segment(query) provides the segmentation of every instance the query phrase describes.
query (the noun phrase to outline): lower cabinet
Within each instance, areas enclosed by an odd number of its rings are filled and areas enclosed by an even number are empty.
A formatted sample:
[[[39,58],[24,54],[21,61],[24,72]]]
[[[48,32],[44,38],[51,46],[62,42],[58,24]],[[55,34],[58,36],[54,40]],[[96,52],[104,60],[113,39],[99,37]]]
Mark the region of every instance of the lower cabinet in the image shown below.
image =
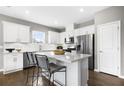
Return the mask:
[[[20,70],[24,69],[23,68],[23,53],[6,53],[8,54],[4,54],[4,74],[10,73],[13,72]]]

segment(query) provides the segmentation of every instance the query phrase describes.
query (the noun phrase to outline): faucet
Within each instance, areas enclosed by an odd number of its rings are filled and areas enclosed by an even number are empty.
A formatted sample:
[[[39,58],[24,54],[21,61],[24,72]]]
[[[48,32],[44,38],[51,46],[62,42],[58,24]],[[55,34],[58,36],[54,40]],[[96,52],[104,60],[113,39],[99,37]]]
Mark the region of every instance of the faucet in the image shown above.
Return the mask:
[[[43,50],[42,49],[42,45],[39,45],[39,51]]]

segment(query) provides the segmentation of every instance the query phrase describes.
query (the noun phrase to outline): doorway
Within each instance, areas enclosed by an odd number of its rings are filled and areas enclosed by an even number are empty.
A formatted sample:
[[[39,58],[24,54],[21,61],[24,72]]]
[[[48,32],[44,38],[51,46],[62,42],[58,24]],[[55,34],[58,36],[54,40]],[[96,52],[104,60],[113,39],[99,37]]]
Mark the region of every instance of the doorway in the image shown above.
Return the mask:
[[[98,31],[97,32],[97,50],[98,48],[97,55],[98,59],[97,60],[98,64],[98,68],[100,72],[102,72],[113,75],[118,76],[120,75],[120,21],[115,21],[117,22],[113,22],[100,25],[97,27]]]

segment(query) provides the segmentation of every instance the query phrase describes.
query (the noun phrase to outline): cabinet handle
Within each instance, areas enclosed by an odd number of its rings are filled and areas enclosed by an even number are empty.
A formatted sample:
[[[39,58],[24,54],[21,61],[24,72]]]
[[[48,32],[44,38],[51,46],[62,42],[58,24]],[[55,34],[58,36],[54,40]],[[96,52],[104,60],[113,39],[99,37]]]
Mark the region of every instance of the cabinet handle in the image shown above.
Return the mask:
[[[98,51],[101,53],[103,53],[103,51]]]

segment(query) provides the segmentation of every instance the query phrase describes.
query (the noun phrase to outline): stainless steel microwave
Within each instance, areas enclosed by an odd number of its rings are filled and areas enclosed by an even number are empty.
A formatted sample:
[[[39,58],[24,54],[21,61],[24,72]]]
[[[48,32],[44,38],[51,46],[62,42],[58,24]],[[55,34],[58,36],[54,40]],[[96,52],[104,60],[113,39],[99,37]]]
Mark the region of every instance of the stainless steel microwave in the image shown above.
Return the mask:
[[[69,37],[67,41],[67,38],[65,38],[65,43],[68,44],[73,44],[74,42],[74,37]]]

